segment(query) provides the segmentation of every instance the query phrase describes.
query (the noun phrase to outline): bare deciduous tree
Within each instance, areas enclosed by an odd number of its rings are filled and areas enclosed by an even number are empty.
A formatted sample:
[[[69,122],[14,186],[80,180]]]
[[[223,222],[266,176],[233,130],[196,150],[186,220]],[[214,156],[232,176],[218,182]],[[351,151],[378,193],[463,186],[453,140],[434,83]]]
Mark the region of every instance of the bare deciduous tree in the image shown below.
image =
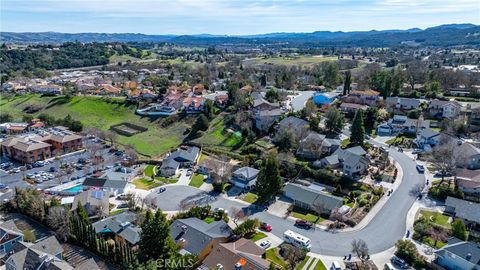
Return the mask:
[[[59,239],[66,241],[67,237],[69,233],[69,225],[70,217],[69,219],[70,212],[66,209],[65,208],[60,206],[55,206],[57,207],[51,207],[49,210],[47,217],[47,224],[54,229]]]
[[[367,245],[365,241],[361,239],[354,239],[351,244],[352,246],[352,252],[356,254],[358,258],[361,258],[369,255],[369,250]]]
[[[230,211],[232,215],[232,220],[234,223],[234,224],[238,226],[238,222],[242,220],[246,217],[246,215],[243,209],[239,209],[235,207],[232,207]]]
[[[424,188],[425,187],[424,184],[419,183],[419,184],[414,185],[410,191],[409,192],[410,195],[414,197],[419,197],[421,195]]]

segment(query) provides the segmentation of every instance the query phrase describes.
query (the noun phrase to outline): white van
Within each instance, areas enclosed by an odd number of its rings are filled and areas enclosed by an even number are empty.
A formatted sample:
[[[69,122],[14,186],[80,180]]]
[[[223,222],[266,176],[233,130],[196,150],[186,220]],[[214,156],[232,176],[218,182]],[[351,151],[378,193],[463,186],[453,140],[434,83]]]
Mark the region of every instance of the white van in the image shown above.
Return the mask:
[[[396,270],[396,268],[394,268],[394,267],[391,263],[387,263],[385,264],[383,269],[386,270]]]

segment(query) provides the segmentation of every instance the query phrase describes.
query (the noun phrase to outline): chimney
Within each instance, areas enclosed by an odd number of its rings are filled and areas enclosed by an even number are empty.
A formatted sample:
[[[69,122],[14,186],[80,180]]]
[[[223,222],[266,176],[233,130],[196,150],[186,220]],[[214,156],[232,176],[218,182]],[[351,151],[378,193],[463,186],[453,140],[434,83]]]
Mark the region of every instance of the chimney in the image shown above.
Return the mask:
[[[472,257],[472,253],[468,252],[470,253],[467,253],[466,258],[467,261],[470,261]]]

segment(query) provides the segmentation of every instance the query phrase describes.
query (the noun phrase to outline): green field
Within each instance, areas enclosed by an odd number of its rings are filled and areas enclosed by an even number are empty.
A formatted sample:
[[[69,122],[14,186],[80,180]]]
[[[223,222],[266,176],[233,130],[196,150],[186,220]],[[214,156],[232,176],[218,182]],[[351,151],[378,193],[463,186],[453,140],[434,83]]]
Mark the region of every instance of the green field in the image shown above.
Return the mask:
[[[222,148],[226,150],[234,150],[239,148],[243,144],[243,139],[242,135],[235,132],[230,132],[226,129],[222,115],[212,120],[209,128],[203,136],[199,138],[194,140],[194,142],[201,144],[210,146],[214,146]]]
[[[161,127],[150,119],[136,115],[134,106],[125,106],[123,102],[125,98],[113,98],[91,97],[76,96],[71,98],[61,97],[41,97],[38,95],[24,95],[14,97],[8,100],[0,98],[0,111],[9,113],[20,121],[23,115],[25,114],[23,110],[29,106],[37,106],[41,110],[33,115],[45,113],[58,118],[63,117],[69,114],[76,120],[80,121],[84,124],[84,128],[97,128],[103,130],[108,130],[110,126],[124,122],[128,122],[150,128],[145,132],[129,137],[118,135],[118,143],[125,145],[132,145],[141,154],[151,156],[158,156],[178,146],[183,140],[183,134],[189,126],[183,122],[177,122],[166,128]]]
[[[283,65],[305,65],[307,66],[317,64],[322,62],[331,61],[336,61],[337,57],[310,56],[309,56],[300,56],[296,57],[281,57],[261,58],[257,58],[247,59],[242,62],[246,65],[260,65],[264,64]]]

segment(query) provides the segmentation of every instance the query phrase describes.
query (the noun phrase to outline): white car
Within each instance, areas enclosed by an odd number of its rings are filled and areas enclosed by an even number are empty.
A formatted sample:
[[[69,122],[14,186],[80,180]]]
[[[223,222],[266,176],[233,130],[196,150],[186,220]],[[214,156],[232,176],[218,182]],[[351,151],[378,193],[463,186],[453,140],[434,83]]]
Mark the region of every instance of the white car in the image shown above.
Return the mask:
[[[267,248],[271,247],[272,244],[270,240],[264,240],[266,241],[262,241],[260,244],[260,248],[261,247],[264,249],[269,249]]]

